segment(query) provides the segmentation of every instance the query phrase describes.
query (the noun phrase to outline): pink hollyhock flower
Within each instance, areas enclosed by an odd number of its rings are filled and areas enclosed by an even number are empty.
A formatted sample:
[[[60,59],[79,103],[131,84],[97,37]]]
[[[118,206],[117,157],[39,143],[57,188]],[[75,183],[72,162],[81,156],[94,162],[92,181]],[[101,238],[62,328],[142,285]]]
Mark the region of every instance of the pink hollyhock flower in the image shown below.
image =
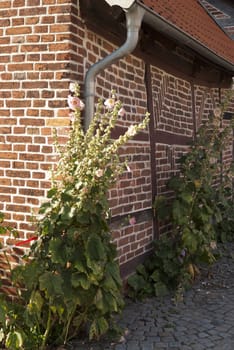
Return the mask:
[[[83,110],[85,106],[84,104],[78,97],[69,95],[68,98],[68,104],[70,109],[74,110],[78,109]]]
[[[130,219],[129,217],[129,224],[131,225],[135,225],[136,223],[136,218],[135,217],[131,217]]]
[[[115,103],[115,99],[114,98],[110,98],[106,100],[105,100],[104,104],[108,109],[112,110],[114,107]]]

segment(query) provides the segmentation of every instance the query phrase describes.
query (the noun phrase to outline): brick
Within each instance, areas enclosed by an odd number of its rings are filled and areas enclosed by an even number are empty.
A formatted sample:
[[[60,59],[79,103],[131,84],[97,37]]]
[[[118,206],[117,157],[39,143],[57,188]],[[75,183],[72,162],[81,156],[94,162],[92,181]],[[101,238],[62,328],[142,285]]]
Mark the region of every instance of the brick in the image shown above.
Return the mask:
[[[37,109],[27,109],[27,116],[30,116],[39,117],[40,111]],[[33,124],[34,126],[34,123]]]
[[[31,143],[32,141],[32,137],[28,136],[7,136],[7,140],[8,142],[17,143]],[[24,148],[24,145],[23,146]]]
[[[44,24],[50,24],[55,22],[55,17],[53,16],[42,16],[41,19],[41,23]],[[51,0],[53,1],[55,0]]]
[[[22,213],[26,212],[30,212],[30,206],[22,205],[6,205],[6,210],[16,212],[22,212]]]
[[[37,126],[44,126],[45,124],[45,120],[44,120],[40,118],[21,118],[20,121],[20,125],[24,125]]]
[[[25,160],[30,161],[43,161],[45,157],[43,156],[45,155],[34,153],[28,153],[24,154],[20,154],[19,159],[22,160],[27,161]]]
[[[23,27],[11,28],[7,28],[6,31],[6,35],[13,35],[28,34],[32,32],[32,27],[29,27],[25,26]]]
[[[15,108],[30,107],[31,105],[31,101],[29,100],[7,100],[6,102],[6,106],[10,108]]]
[[[24,52],[38,52],[47,51],[47,45],[43,44],[40,44],[36,43],[38,44],[22,45],[21,47],[21,51]]]
[[[61,13],[62,14],[66,13],[70,13],[71,7],[70,5],[62,5],[58,6],[50,6],[49,9],[48,13],[51,14],[57,14]]]
[[[26,17],[25,20],[25,24],[28,25],[34,25],[39,23],[40,19],[39,15],[38,17]],[[34,27],[34,31],[36,28],[38,27]]]
[[[25,0],[13,0],[13,7],[24,7],[25,5]]]
[[[5,45],[10,44],[10,38],[8,37],[3,37],[5,38],[0,38],[0,45]]]
[[[6,170],[6,176],[17,178],[17,177],[22,178],[28,178],[30,177],[30,173],[29,171],[15,170]]]
[[[46,14],[46,7],[35,7],[31,8],[24,8],[19,10],[19,16],[25,17],[26,16],[37,16],[41,15]]]
[[[54,126],[52,127],[59,126],[69,126],[70,124],[70,119],[56,118],[51,118],[46,120],[46,126]]]
[[[17,153],[7,152],[0,152],[0,159],[17,159],[18,156]]]
[[[24,197],[16,196],[14,196],[13,199],[14,199],[14,203],[19,204],[24,204],[26,201]]]
[[[45,194],[45,191],[43,190],[36,189],[32,189],[28,188],[29,189],[20,189],[19,192],[20,194],[28,196],[42,196],[42,198]]]
[[[50,32],[53,33],[68,32],[70,31],[70,25],[68,24],[54,24],[50,26]]]
[[[27,6],[40,6],[40,0],[27,0]]]

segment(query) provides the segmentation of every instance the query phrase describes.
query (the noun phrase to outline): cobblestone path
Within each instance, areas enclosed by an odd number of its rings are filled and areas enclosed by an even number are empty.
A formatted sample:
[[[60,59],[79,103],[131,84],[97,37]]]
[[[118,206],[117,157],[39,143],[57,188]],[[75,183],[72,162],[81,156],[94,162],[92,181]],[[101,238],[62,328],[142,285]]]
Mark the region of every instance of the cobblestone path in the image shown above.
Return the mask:
[[[158,298],[152,298],[139,302],[127,302],[127,303],[119,323],[126,331],[121,343],[115,344],[100,343],[90,344],[83,344],[78,341],[73,343],[68,349],[77,350],[173,350],[207,350],[211,349],[220,350],[234,350],[234,244],[226,245],[221,259],[213,265],[209,272],[194,285],[191,290],[185,293],[183,300],[176,305],[171,298],[167,297],[161,300]]]

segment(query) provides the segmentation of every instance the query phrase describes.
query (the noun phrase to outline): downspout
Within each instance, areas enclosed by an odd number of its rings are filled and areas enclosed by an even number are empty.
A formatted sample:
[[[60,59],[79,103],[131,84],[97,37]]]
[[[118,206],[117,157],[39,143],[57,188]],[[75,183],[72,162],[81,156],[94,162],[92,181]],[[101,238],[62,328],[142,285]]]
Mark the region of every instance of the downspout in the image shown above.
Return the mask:
[[[145,11],[144,9],[136,4],[133,4],[130,9],[126,11],[126,17],[127,37],[125,43],[115,51],[90,67],[86,74],[85,81],[85,130],[86,132],[93,117],[94,111],[95,87],[95,80],[98,73],[103,70],[107,67],[114,63],[121,58],[131,53],[135,48],[138,42],[139,36],[139,32]]]

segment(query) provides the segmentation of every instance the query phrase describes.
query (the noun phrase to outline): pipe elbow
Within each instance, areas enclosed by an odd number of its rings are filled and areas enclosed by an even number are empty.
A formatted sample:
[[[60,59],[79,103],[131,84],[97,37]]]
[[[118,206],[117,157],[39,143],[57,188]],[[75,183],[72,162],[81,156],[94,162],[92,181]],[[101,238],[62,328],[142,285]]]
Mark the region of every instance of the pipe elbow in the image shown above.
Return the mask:
[[[88,127],[92,118],[92,114],[94,113],[95,82],[95,79],[98,73],[117,61],[122,58],[129,54],[136,48],[139,38],[139,33],[141,25],[145,12],[143,8],[136,4],[134,4],[126,13],[126,17],[127,37],[125,43],[115,51],[90,67],[86,74],[85,81],[85,103],[86,107],[85,120],[85,129],[87,130]]]

